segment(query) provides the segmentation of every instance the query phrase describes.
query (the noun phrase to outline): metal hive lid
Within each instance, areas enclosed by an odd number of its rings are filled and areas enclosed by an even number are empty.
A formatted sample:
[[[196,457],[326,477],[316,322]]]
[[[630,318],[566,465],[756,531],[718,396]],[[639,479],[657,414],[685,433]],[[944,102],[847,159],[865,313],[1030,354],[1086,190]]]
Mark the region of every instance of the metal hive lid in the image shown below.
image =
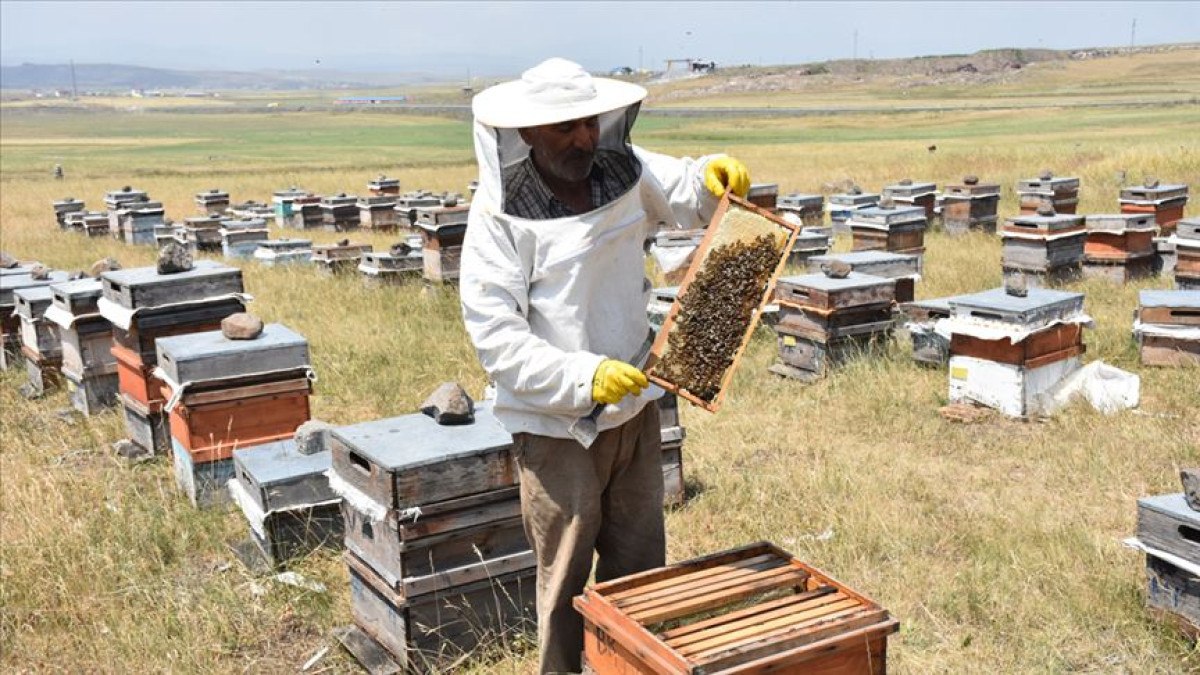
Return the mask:
[[[1022,325],[1027,325],[1069,318],[1082,312],[1084,295],[1080,293],[1041,288],[1029,288],[1025,297],[1009,295],[1004,288],[996,288],[973,294],[959,296],[950,301],[956,316],[962,316]]]
[[[936,183],[932,182],[914,182],[908,184],[898,183],[885,186],[883,190],[883,195],[902,196],[918,196],[930,193],[936,191]]]
[[[1139,292],[1139,307],[1148,307],[1189,308],[1200,307],[1200,290],[1144,290]]]
[[[87,278],[50,285],[50,289],[56,300],[60,298],[67,300],[78,299],[99,298],[102,294],[102,282],[97,279]]]
[[[244,352],[262,351],[267,348],[307,345],[307,339],[282,324],[273,323],[264,325],[262,333],[258,338],[247,340],[232,340],[224,336],[221,330],[217,330],[158,338],[156,342],[159,353],[167,355],[174,361],[186,360],[193,361],[213,356]],[[293,367],[301,367],[309,364],[297,362]]]
[[[239,268],[223,264],[215,261],[202,259],[195,260],[193,269],[183,272],[167,275],[159,274],[156,267],[152,266],[109,271],[102,273],[101,279],[128,287],[135,287],[152,283],[160,283],[164,281],[192,280],[235,273],[240,273]]]
[[[357,452],[389,472],[401,471],[500,449],[511,445],[512,437],[492,414],[492,401],[480,401],[475,403],[475,422],[469,425],[441,426],[424,414],[412,414],[333,429],[332,435]]]
[[[847,263],[852,267],[902,262],[911,262],[915,264],[917,256],[913,254],[906,254],[875,250],[869,250],[814,256],[808,259],[810,264],[818,264],[837,260]]]
[[[879,201],[881,195],[876,193],[864,193],[858,194],[842,193],[829,196],[829,203],[839,205],[852,205],[873,204]]]
[[[894,284],[896,280],[857,272],[851,272],[846,278],[834,278],[821,274],[810,274],[784,277],[779,280],[779,285],[785,285],[825,291],[841,291],[859,288],[867,288]]]
[[[234,460],[260,486],[265,488],[301,477],[322,474],[331,468],[331,452],[327,450],[309,455],[301,454],[292,438],[233,451]]]
[[[1120,199],[1141,200],[1153,200],[1188,196],[1189,188],[1188,184],[1161,184],[1153,187],[1141,186],[1134,186],[1123,188],[1120,193]]]
[[[1030,178],[1018,180],[1017,191],[1028,191],[1032,192],[1047,191],[1054,191],[1063,189],[1078,188],[1081,180],[1077,177],[1052,177],[1047,179],[1039,178]]]
[[[266,240],[260,243],[259,247],[277,251],[286,251],[310,249],[312,246],[312,240],[306,239],[276,239],[272,240]]]
[[[918,206],[899,206],[888,209],[877,206],[870,206],[854,211],[850,220],[862,223],[880,225],[888,225],[925,220],[925,208]]]
[[[808,206],[819,205],[824,202],[824,197],[819,194],[792,193],[780,196],[777,201],[778,208],[796,208]]]
[[[1122,230],[1154,230],[1157,226],[1154,215],[1149,213],[1140,214],[1091,214],[1086,216],[1085,223],[1089,231]]]

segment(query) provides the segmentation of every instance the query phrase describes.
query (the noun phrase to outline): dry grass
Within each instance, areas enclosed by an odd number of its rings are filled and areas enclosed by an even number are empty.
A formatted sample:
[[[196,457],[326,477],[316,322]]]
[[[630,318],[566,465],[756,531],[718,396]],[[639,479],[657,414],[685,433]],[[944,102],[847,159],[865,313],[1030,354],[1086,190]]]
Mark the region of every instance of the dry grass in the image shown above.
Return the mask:
[[[1142,558],[1118,543],[1134,529],[1136,497],[1176,489],[1176,469],[1200,462],[1200,378],[1195,370],[1142,369],[1128,333],[1138,288],[1168,286],[1163,279],[1121,288],[1095,281],[1079,285],[1099,326],[1088,334],[1088,357],[1136,371],[1144,378],[1141,410],[1105,417],[1077,405],[1051,421],[953,425],[936,415],[948,392],[945,372],[917,368],[899,343],[875,359],[857,361],[817,385],[805,386],[767,374],[775,344],[766,329],[756,336],[720,415],[686,409],[685,469],[692,498],[667,516],[672,560],[768,538],[881,602],[903,622],[890,651],[894,672],[1176,672],[1200,669],[1200,657],[1184,640],[1144,617]],[[239,513],[194,511],[177,493],[165,462],[125,467],[106,448],[123,430],[116,413],[68,423],[54,414],[67,405],[63,394],[30,403],[15,395],[21,374],[0,375],[0,666],[15,671],[293,672],[349,618],[346,572],[336,553],[322,552],[294,567],[329,588],[314,594],[244,572],[226,548],[246,533]],[[245,200],[297,182],[314,191],[359,190],[381,170],[400,177],[405,186],[461,190],[473,174],[466,123],[371,116],[302,114],[291,116],[106,116],[93,133],[94,116],[5,117],[0,238],[4,249],[69,270],[111,254],[130,266],[150,263],[153,253],[107,240],[86,241],[55,230],[49,201],[71,193],[97,207],[103,191],[131,182],[163,201],[174,219],[193,212],[192,193],[216,185]],[[747,161],[758,179],[779,181],[785,190],[828,191],[824,183],[851,177],[871,189],[904,176],[946,182],[971,171],[1005,185],[1004,212],[1013,210],[1012,182],[1045,166],[1082,176],[1084,212],[1115,210],[1118,169],[1200,186],[1200,131],[1193,111],[1139,109],[1117,111],[896,115],[815,120],[642,120],[639,142],[672,153],[727,150]],[[459,321],[456,294],[411,287],[364,289],[355,278],[327,279],[308,269],[270,269],[244,264],[255,312],[307,335],[319,375],[314,414],[339,424],[410,412],[437,383],[455,378],[477,393],[484,380]],[[982,289],[999,283],[999,244],[985,235],[956,239],[931,235],[921,298]],[[224,140],[156,149],[94,146],[74,155],[65,181],[55,182],[34,146],[8,146],[13,138],[165,138],[177,135]],[[530,673],[534,661],[529,643],[503,645],[469,672]],[[334,648],[315,670],[352,671],[350,661]],[[388,236],[355,236],[386,246]],[[271,124],[288,143],[272,143]]]

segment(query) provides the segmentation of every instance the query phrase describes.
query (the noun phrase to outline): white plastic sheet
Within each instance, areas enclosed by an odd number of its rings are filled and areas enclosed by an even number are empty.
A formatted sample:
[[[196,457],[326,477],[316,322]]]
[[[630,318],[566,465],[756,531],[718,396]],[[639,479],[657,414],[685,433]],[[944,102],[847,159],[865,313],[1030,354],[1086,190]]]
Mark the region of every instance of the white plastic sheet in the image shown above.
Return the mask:
[[[1081,396],[1086,400],[1098,411],[1104,414],[1109,414],[1136,407],[1140,400],[1140,376],[1109,365],[1101,361],[1095,361],[1074,372],[1063,380],[1051,394],[1055,408],[1060,408],[1066,405],[1077,396]]]

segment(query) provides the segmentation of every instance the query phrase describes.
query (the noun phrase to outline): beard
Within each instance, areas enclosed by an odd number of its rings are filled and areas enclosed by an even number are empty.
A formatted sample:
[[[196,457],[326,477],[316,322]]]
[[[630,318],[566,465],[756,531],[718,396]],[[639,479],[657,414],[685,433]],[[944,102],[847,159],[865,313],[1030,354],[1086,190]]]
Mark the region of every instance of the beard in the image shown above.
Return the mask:
[[[558,158],[537,162],[541,167],[553,177],[561,181],[573,183],[582,181],[588,178],[592,170],[595,152],[577,151]]]

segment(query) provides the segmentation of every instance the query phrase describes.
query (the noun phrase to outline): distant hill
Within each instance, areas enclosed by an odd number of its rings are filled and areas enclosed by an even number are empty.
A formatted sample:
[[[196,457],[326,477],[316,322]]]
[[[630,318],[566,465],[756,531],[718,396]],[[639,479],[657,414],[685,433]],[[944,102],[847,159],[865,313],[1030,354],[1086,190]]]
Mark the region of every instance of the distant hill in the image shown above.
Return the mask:
[[[188,71],[117,64],[75,64],[76,85],[80,91],[106,91],[138,89],[188,89],[219,90],[242,89],[282,90],[295,89],[329,89],[363,87],[395,86],[426,81],[426,77],[408,73],[350,73],[334,71],[267,71],[249,72],[227,71]],[[0,89],[15,90],[70,90],[72,85],[71,66],[67,64],[26,64],[0,67]]]

